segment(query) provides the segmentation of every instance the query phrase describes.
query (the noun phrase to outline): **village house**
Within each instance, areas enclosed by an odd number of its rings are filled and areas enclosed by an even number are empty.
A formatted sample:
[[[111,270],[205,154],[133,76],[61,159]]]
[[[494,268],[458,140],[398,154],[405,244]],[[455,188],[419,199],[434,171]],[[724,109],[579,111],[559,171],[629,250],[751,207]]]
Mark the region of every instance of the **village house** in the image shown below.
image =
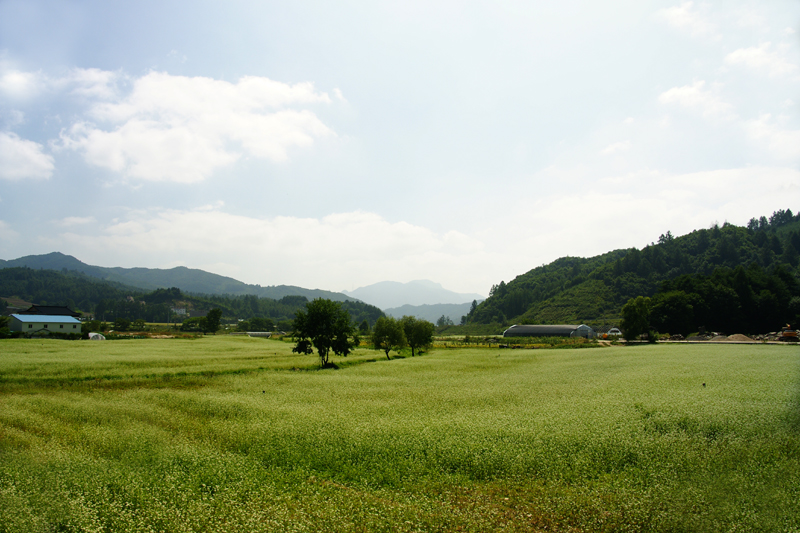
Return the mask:
[[[10,331],[18,331],[27,334],[32,334],[42,331],[68,334],[71,333],[81,334],[81,323],[76,317],[64,315],[22,314],[10,314],[9,327]]]

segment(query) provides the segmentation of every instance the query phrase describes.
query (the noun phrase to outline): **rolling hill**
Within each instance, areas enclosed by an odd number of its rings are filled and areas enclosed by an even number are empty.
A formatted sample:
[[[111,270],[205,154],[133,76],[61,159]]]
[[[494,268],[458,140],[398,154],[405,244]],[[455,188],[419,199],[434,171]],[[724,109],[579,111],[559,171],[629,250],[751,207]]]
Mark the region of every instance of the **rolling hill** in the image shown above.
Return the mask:
[[[232,278],[211,273],[202,270],[183,267],[167,269],[104,267],[89,265],[71,256],[56,252],[47,254],[27,256],[12,260],[0,260],[0,268],[24,267],[69,272],[76,272],[105,281],[118,283],[148,291],[164,288],[176,287],[187,293],[215,295],[251,295],[278,300],[286,296],[304,296],[310,300],[317,298],[325,298],[337,301],[351,300],[355,298],[331,291],[284,285],[264,286],[247,284]]]
[[[592,258],[565,257],[522,274],[507,283],[502,281],[491,289],[490,296],[468,316],[468,324],[529,324],[584,323],[596,326],[619,325],[622,307],[630,298],[655,295],[665,282],[687,276],[691,277],[716,275],[729,278],[738,267],[760,269],[769,274],[779,269],[797,278],[800,261],[800,215],[794,216],[790,210],[779,210],[769,217],[752,218],[746,228],[727,223],[695,231],[676,238],[669,232],[659,237],[658,241],[640,249],[615,250]]]
[[[388,308],[383,310],[385,314],[396,318],[400,318],[407,315],[412,316],[435,323],[442,316],[448,317],[452,320],[454,324],[460,324],[461,318],[469,313],[472,303],[462,303],[460,304],[436,304],[430,305],[426,304],[417,306],[411,305],[405,305],[393,308]]]

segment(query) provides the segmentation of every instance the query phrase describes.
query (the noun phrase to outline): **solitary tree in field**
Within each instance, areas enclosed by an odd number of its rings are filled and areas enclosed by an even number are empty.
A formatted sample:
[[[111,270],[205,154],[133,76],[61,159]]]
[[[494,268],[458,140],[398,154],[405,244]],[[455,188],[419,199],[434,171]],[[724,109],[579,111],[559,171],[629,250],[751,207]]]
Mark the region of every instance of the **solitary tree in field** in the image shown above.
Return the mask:
[[[412,348],[412,357],[415,356],[415,351],[419,351],[431,345],[433,341],[433,336],[435,329],[432,323],[422,319],[418,319],[412,316],[404,316],[400,321],[403,327],[406,338],[407,345]]]
[[[406,338],[402,323],[393,317],[384,317],[377,318],[372,334],[372,342],[375,349],[380,349],[384,351],[388,359],[390,359],[389,353],[391,350],[400,351],[406,344]]]
[[[293,349],[293,353],[313,354],[313,348],[317,349],[322,367],[327,366],[330,351],[337,355],[346,356],[353,351],[358,342],[355,336],[355,329],[352,324],[349,313],[339,303],[326,299],[317,298],[306,304],[306,311],[296,311],[293,330],[293,336],[297,338],[297,344]],[[350,337],[354,337],[351,342]]]

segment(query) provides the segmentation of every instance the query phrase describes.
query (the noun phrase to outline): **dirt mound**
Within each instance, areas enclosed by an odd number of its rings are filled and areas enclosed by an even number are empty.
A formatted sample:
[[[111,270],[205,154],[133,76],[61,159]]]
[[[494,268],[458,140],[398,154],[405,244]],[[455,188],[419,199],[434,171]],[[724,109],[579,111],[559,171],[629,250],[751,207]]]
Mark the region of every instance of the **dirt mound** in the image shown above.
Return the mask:
[[[756,342],[755,340],[745,335],[741,334],[734,334],[727,337],[727,339],[731,341],[744,342]]]
[[[716,336],[710,339],[710,342],[726,342],[730,339],[728,337],[719,335],[721,336]]]

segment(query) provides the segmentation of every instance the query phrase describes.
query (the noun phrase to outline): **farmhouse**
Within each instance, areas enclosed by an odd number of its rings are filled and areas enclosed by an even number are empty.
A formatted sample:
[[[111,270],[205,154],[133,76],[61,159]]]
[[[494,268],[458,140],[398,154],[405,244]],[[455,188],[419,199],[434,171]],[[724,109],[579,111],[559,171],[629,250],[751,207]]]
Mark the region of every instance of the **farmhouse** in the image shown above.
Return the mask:
[[[503,337],[577,337],[592,338],[596,337],[595,331],[590,327],[586,325],[514,325],[503,332]]]
[[[71,316],[77,318],[81,316],[80,314],[73,311],[66,306],[50,306],[36,305],[34,304],[25,311],[21,312],[17,314],[30,315],[39,315],[62,316]]]
[[[14,331],[20,331],[27,334],[32,334],[41,331],[63,333],[81,333],[81,324],[79,320],[71,316],[63,315],[22,314],[21,314],[10,314],[9,330]]]

